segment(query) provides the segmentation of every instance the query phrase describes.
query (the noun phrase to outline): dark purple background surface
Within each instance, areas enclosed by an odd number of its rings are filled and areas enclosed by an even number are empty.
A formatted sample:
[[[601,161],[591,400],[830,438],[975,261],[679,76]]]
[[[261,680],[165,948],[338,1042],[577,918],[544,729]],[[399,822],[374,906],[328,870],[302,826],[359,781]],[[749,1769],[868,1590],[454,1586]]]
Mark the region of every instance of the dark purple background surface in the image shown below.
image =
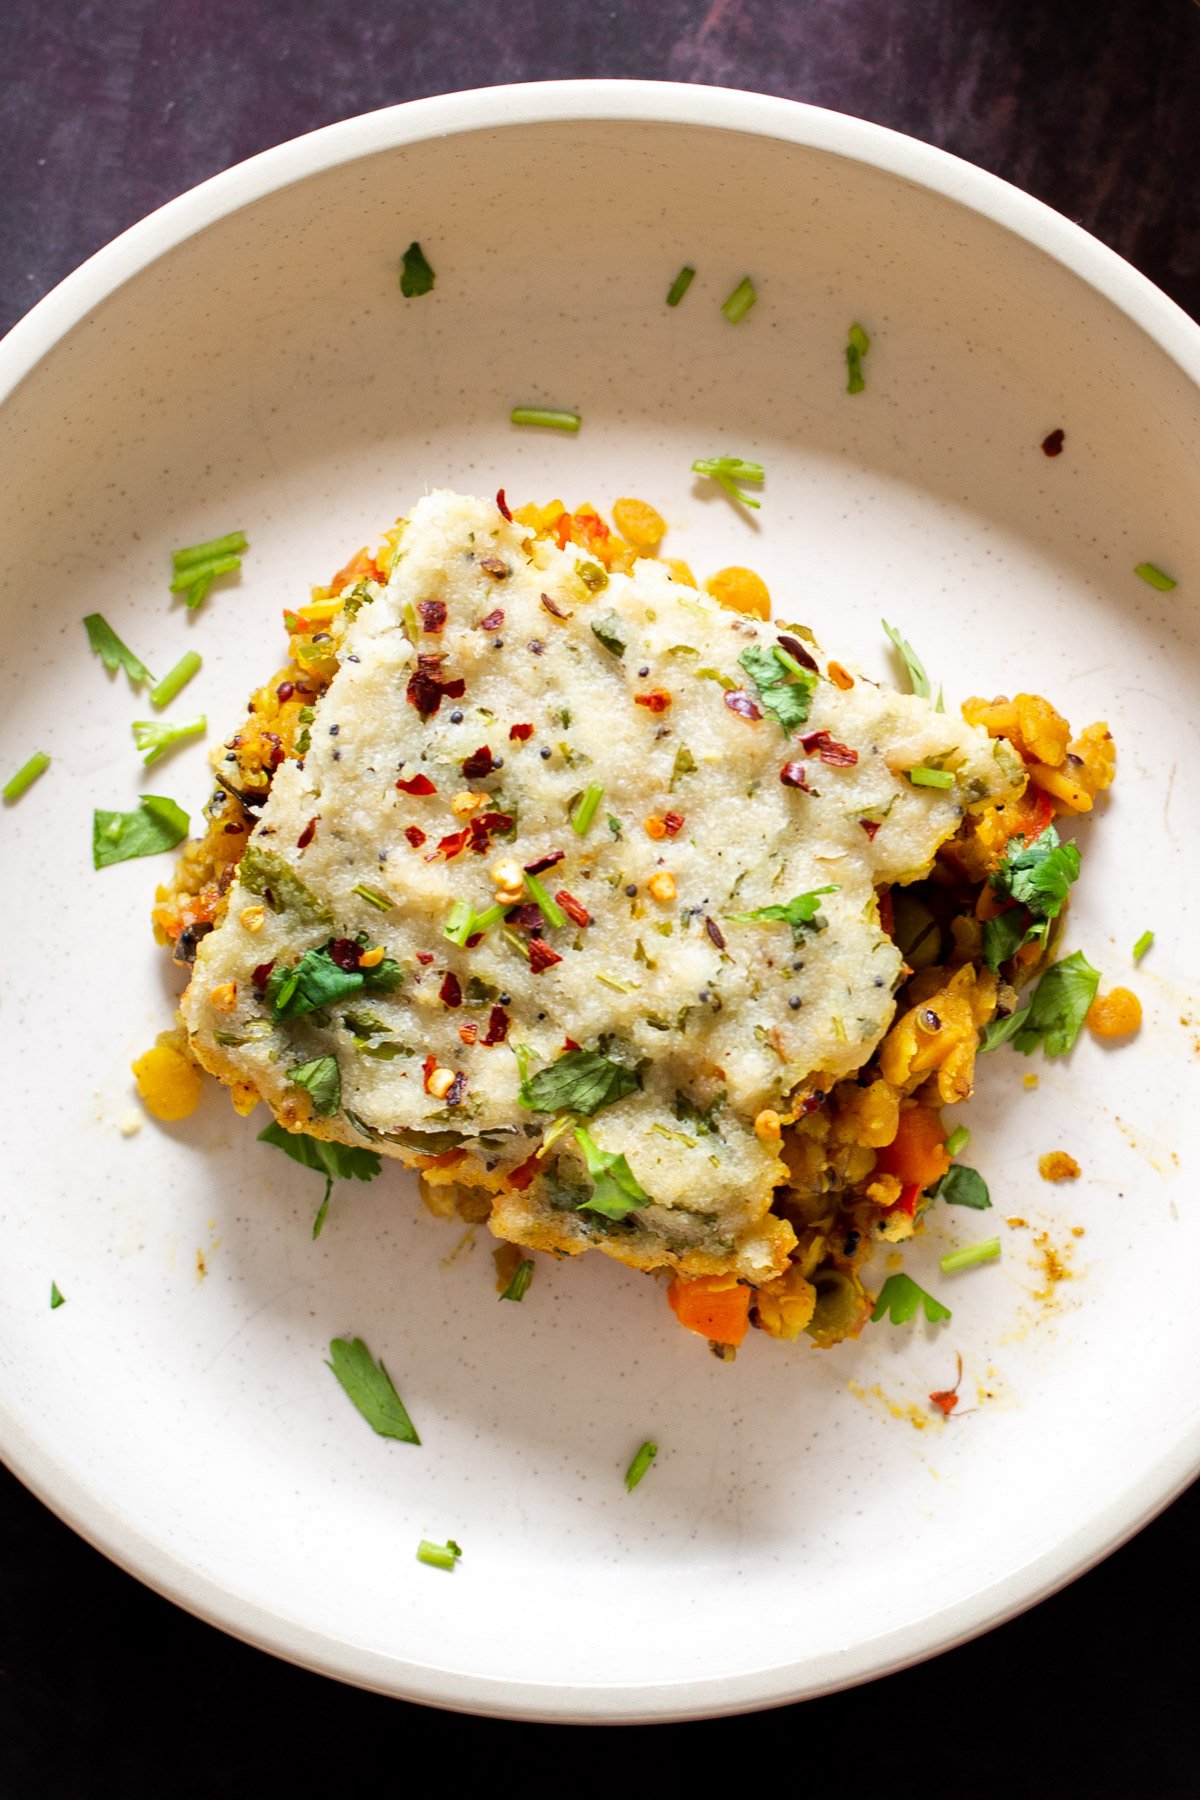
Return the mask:
[[[573,76],[647,77],[755,88],[861,115],[944,147],[1010,179],[1089,228],[1200,317],[1200,6],[1182,0],[611,0],[107,0],[0,0],[0,331],[96,248],[157,205],[243,157],[319,125],[397,101],[468,86]],[[1108,1794],[1194,1791],[1195,1652],[1200,1491],[1194,1490],[1122,1552],[1060,1596],[980,1642],[873,1686],[760,1718],[611,1734],[460,1720],[341,1688],[238,1645],[151,1595],[75,1538],[8,1476],[0,1473],[0,1795],[203,1796],[350,1791],[362,1780],[460,1784],[468,1756],[487,1758],[483,1780],[637,1791],[704,1756],[722,1789],[929,1797]],[[1154,1295],[1130,1295],[1131,1330]],[[537,1569],[530,1568],[528,1605],[537,1606]]]

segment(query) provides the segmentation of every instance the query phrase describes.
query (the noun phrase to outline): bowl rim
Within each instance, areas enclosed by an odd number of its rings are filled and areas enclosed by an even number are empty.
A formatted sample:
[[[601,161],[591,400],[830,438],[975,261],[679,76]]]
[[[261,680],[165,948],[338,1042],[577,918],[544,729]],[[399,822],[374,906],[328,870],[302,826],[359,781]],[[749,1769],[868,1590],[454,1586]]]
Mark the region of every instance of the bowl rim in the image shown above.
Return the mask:
[[[578,79],[475,89],[406,102],[329,125],[269,149],[204,181],[134,224],[70,273],[0,340],[0,406],[55,346],[109,296],[175,247],[257,200],[348,162],[419,142],[512,126],[631,121],[740,132],[830,153],[889,173],[990,219],[1067,268],[1141,329],[1200,387],[1200,326],[1144,276],[1081,227],[1002,179],[947,152],[871,122],[791,100],[739,90],[663,82]],[[1200,1473],[1200,1410],[1180,1423],[1175,1440],[1104,1509],[1012,1573],[922,1620],[823,1655],[739,1674],[642,1685],[559,1685],[475,1675],[423,1665],[347,1642],[197,1572],[186,1559],[145,1540],[118,1505],[102,1500],[0,1400],[0,1454],[16,1476],[87,1542],[158,1593],[249,1644],[336,1679],[420,1703],[487,1716],[556,1723],[659,1723],[725,1716],[820,1696],[891,1673],[961,1644],[1030,1608],[1094,1566],[1150,1522]]]

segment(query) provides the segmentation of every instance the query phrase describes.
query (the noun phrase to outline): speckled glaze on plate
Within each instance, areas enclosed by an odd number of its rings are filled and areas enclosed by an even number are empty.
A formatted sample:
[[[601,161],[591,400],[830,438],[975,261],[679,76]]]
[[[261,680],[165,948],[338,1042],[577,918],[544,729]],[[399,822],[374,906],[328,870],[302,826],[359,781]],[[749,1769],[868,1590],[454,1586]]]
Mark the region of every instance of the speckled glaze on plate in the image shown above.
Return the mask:
[[[54,291],[0,346],[0,541],[4,542],[0,757],[5,776],[39,746],[54,767],[0,822],[6,900],[4,1192],[0,1198],[0,1446],[13,1469],[84,1535],[161,1591],[244,1638],[334,1676],[439,1705],[558,1721],[671,1719],[742,1710],[862,1681],[986,1629],[1070,1579],[1140,1526],[1198,1467],[1194,1072],[1200,1001],[1188,985],[1200,823],[1194,782],[1200,562],[1200,331],[1127,265],[1038,203],[944,154],[860,122],[756,95],[646,84],[580,83],[501,89],[420,102],[329,128],[225,173],[133,228]],[[1119,782],[1093,833],[1067,944],[1142,993],[1148,1023],[1137,1046],[1108,1052],[1085,1037],[1065,1064],[990,1058],[968,1117],[996,1211],[938,1213],[906,1266],[954,1308],[949,1327],[878,1327],[832,1354],[752,1338],[731,1367],[673,1324],[658,1286],[599,1259],[542,1265],[522,1306],[497,1303],[489,1246],[424,1213],[402,1172],[338,1191],[321,1241],[308,1236],[320,1182],[262,1145],[216,1090],[184,1125],[120,1133],[134,1106],[127,1065],[166,1020],[174,988],[145,920],[165,860],[91,871],[90,810],[165,791],[198,813],[208,782],[198,747],[141,772],[128,731],[147,705],[89,655],[79,619],[99,609],[159,675],[193,645],[205,668],[173,710],[226,731],[281,649],[279,615],[429,484],[492,493],[516,499],[650,497],[671,522],[667,549],[702,572],[737,561],[760,570],[781,613],[883,674],[880,614],[904,628],[949,696],[1042,689],[1078,723],[1108,717],[1121,747]],[[322,1365],[330,1336],[358,1332],[387,1363],[423,1436],[420,1450],[373,1437]],[[221,583],[195,618],[167,605],[169,549],[238,526],[252,541],[239,582]],[[761,512],[749,516],[688,475],[694,457],[728,451],[761,459],[768,473]],[[578,439],[512,429],[516,402],[579,408]],[[1002,1263],[942,1277],[937,1256],[999,1229]],[[416,237],[438,273],[433,295],[402,300],[396,265]],[[852,319],[872,333],[865,394],[846,395],[843,349]],[[966,1365],[961,1412],[943,1426],[926,1397],[952,1380],[956,1350]],[[1037,1155],[1063,1147],[1084,1169],[1071,1187],[1040,1182]],[[416,1564],[420,1536],[463,1544],[452,1576]],[[736,329],[718,307],[747,272],[760,302]],[[621,1474],[647,1436],[661,1453],[633,1496]],[[1146,558],[1181,577],[1164,596],[1131,573]],[[663,297],[683,261],[699,272],[678,310]],[[1146,926],[1158,940],[1135,975],[1129,949]],[[1038,446],[1058,426],[1066,448],[1051,461]]]

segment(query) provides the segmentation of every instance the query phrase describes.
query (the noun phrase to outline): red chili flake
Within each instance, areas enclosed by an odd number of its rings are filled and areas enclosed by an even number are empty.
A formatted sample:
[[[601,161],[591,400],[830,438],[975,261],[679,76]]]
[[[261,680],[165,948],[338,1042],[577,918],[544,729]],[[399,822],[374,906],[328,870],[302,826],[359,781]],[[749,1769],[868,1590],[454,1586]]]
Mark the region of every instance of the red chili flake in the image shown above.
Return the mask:
[[[531,723],[520,723],[512,725],[509,734],[510,741],[526,741],[533,735],[534,727]]]
[[[578,1042],[569,1036],[565,1036],[563,1042],[563,1048],[564,1052],[575,1052],[579,1051],[581,1047]]]
[[[495,812],[489,812],[477,816],[471,820],[467,829],[472,850],[482,855],[488,852],[490,834],[507,832],[513,828],[515,821],[513,816]]]
[[[502,609],[495,609],[483,618],[480,622],[479,629],[489,633],[498,629],[504,624],[505,614]]]
[[[496,580],[503,580],[508,578],[511,573],[511,566],[498,557],[489,555],[480,559],[479,564],[480,569]]]
[[[496,504],[498,509],[502,515],[508,522],[512,522],[513,516],[507,504],[505,491],[503,487],[497,490],[496,499]]]
[[[509,1017],[504,1008],[497,1005],[490,1010],[485,1036],[480,1040],[485,1047],[492,1047],[506,1041],[510,1022]]]
[[[446,622],[447,608],[444,602],[437,600],[418,601],[416,609],[421,618],[424,631],[432,635],[440,634],[443,630]]]
[[[553,526],[557,543],[560,550],[565,550],[567,543],[571,540],[573,522],[572,515],[564,510],[558,517]]]
[[[465,694],[465,680],[461,678],[444,679],[440,672],[441,657],[437,655],[418,655],[418,668],[410,678],[406,690],[406,699],[416,707],[423,718],[437,714],[443,698],[456,699]]]
[[[273,771],[278,768],[285,758],[285,754],[279,736],[272,732],[263,732],[262,737],[273,746],[269,757],[266,761],[266,767]]]
[[[726,949],[726,940],[719,926],[711,917],[705,916],[705,929],[709,938],[718,949],[722,950]]]
[[[883,931],[890,937],[894,935],[894,911],[891,893],[889,889],[878,890],[877,896],[880,924]]]
[[[531,972],[537,974],[562,961],[562,957],[542,938],[534,935],[529,942],[529,956]]]
[[[291,699],[295,692],[295,685],[290,681],[285,681],[280,683],[276,691],[276,695],[279,702],[285,703]]]
[[[429,1083],[432,1075],[437,1067],[437,1059],[431,1052],[424,1060],[422,1065],[423,1083],[426,1094],[430,1092]]]
[[[319,818],[319,815],[312,818],[303,829],[297,840],[297,848],[301,850],[307,848],[314,838]]]
[[[275,959],[253,968],[251,977],[253,986],[260,992],[264,990],[268,980],[275,966]]]
[[[449,1108],[458,1105],[464,1097],[467,1085],[467,1079],[466,1074],[460,1071],[455,1076],[453,1081],[444,1098],[444,1105]]]
[[[405,828],[404,834],[410,845],[415,849],[420,848],[427,840],[427,834],[417,826],[413,825]]]
[[[564,853],[560,851],[552,851],[524,866],[524,872],[532,876],[538,875],[555,866],[564,859]]]
[[[553,616],[561,620],[572,618],[572,614],[563,608],[547,594],[543,592],[540,597],[542,606]]]
[[[930,1392],[929,1401],[942,1412],[948,1418],[958,1403],[958,1394],[952,1390]],[[1047,452],[1047,454],[1057,454],[1057,452]]]
[[[428,776],[420,772],[410,777],[400,777],[395,784],[397,789],[410,795],[422,797],[434,794],[438,791],[436,786]]]
[[[357,972],[360,966],[361,952],[360,946],[353,940],[346,938],[339,938],[331,941],[328,946],[328,953],[332,961],[345,972]]]
[[[471,1046],[476,1043],[478,1035],[478,1026],[472,1020],[458,1026],[458,1031],[461,1041],[466,1045]]]
[[[539,932],[542,927],[542,916],[540,908],[536,903],[527,902],[514,908],[508,915],[508,922],[516,928],[533,933]]]
[[[575,924],[581,928],[588,926],[591,921],[591,916],[587,908],[566,890],[560,890],[554,895],[555,899],[564,912]]]
[[[471,827],[466,827],[458,832],[447,835],[439,839],[436,850],[425,857],[427,861],[436,860],[439,855],[444,855],[447,861],[462,853],[471,837]]]
[[[1042,442],[1041,447],[1045,455],[1049,457],[1056,457],[1063,451],[1065,434],[1063,429],[1058,428],[1048,434]]]
[[[796,639],[789,635],[779,635],[778,644],[803,666],[811,671],[819,673],[818,664],[807,649]]]
[[[666,835],[673,838],[682,828],[685,822],[684,816],[674,811],[669,811],[664,817],[663,822]]]
[[[486,776],[492,771],[494,760],[490,747],[485,744],[464,759],[460,767],[465,778],[476,778]]]
[[[528,1159],[507,1174],[506,1181],[509,1187],[520,1192],[526,1190],[532,1183],[539,1171],[537,1152],[534,1152]]]
[[[434,957],[433,953],[422,951],[416,953],[416,958],[419,963],[426,966],[430,964],[434,961]]]
[[[867,834],[869,840],[873,840],[880,828],[879,822],[863,818],[859,820],[861,826]]]
[[[763,713],[745,690],[736,689],[724,692],[723,699],[727,708],[739,716],[749,721],[760,721]]]
[[[439,990],[439,998],[448,1008],[455,1009],[462,1005],[462,990],[458,977],[451,971],[447,971]]]
[[[814,792],[808,784],[806,766],[803,762],[795,761],[789,761],[780,769],[780,781],[785,785],[810,794]]]
[[[830,766],[839,767],[852,767],[858,762],[858,752],[832,739],[828,731],[817,731],[803,735],[799,741],[807,754],[815,753],[822,762]]]
[[[635,695],[635,703],[646,708],[653,714],[660,714],[666,711],[672,703],[672,696],[665,690],[655,689],[643,694]]]

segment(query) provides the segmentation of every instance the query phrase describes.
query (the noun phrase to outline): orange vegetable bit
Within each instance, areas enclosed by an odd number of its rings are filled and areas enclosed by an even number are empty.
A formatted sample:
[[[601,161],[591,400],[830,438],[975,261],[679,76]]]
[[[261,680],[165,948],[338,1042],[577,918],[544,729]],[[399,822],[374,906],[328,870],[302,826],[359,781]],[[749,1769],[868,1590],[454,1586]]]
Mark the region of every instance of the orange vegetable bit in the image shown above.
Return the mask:
[[[1142,1022],[1142,1008],[1138,995],[1123,987],[1117,987],[1096,998],[1087,1015],[1087,1023],[1093,1034],[1102,1039],[1115,1039],[1131,1035],[1139,1029]]]
[[[751,1290],[731,1276],[711,1276],[691,1279],[675,1278],[668,1287],[668,1301],[679,1322],[712,1342],[735,1347],[743,1341],[748,1328]]]
[[[951,1163],[945,1149],[946,1132],[937,1108],[916,1104],[902,1108],[896,1138],[877,1152],[876,1172],[895,1175],[906,1186],[915,1183],[921,1192],[945,1174]]]

